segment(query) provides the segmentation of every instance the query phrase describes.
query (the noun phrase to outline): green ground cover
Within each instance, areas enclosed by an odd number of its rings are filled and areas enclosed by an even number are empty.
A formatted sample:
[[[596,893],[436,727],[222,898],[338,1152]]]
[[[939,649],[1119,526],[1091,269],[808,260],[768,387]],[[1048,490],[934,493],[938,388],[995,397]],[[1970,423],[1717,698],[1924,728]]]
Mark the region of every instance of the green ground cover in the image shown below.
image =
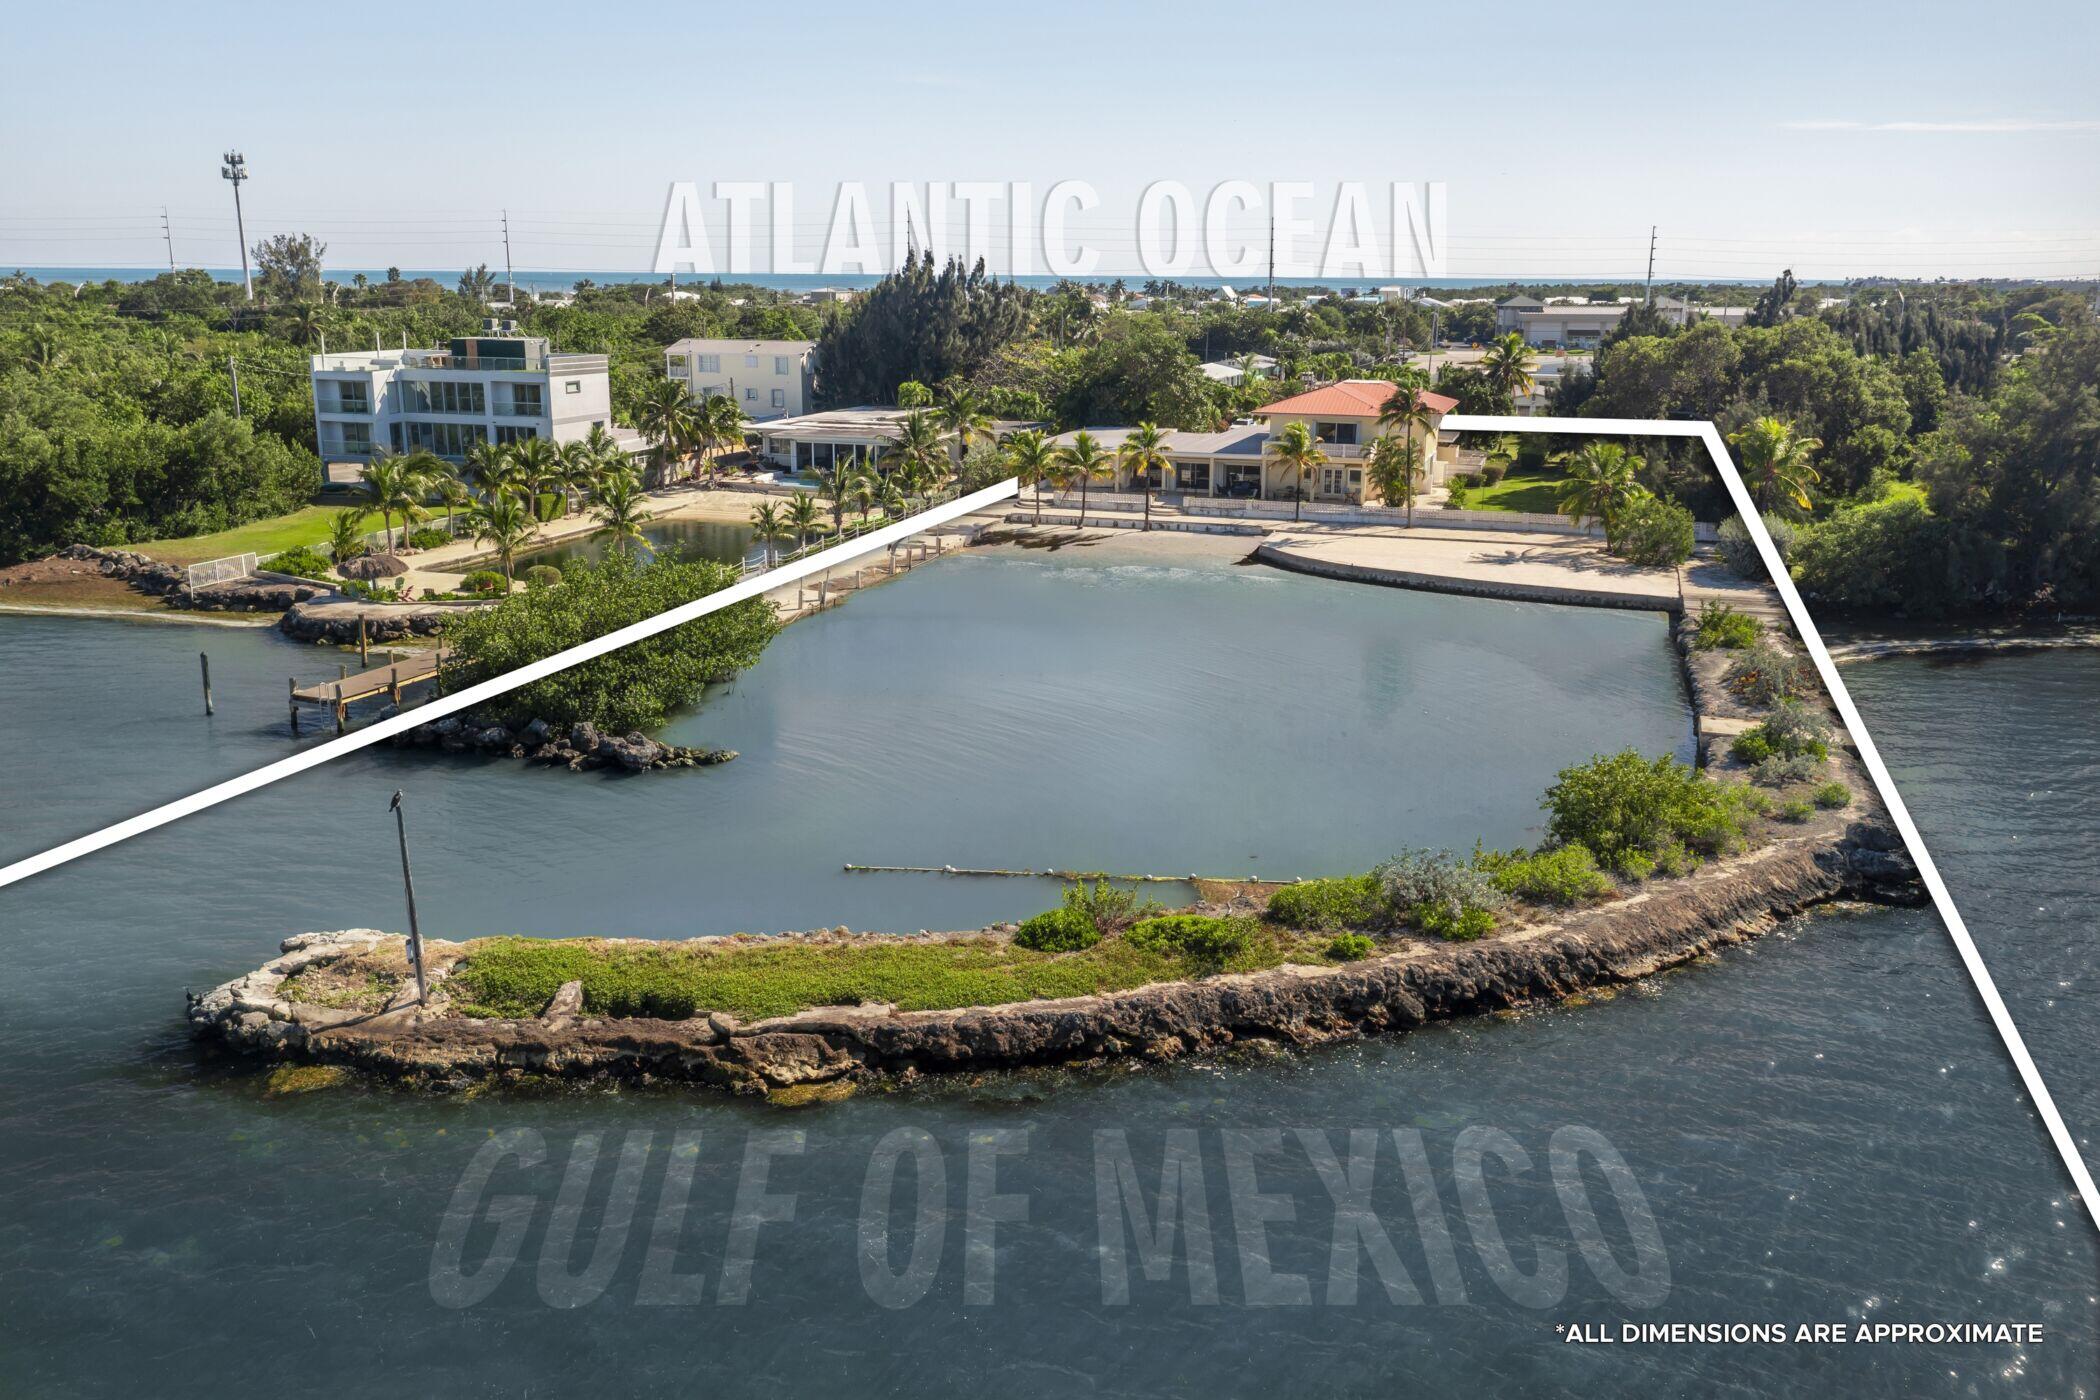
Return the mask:
[[[1555,467],[1522,468],[1514,466],[1500,483],[1471,489],[1467,495],[1466,509],[1555,514],[1559,511],[1558,491],[1566,473]]]
[[[190,537],[148,541],[135,546],[138,551],[165,562],[182,565],[251,552],[264,557],[303,545],[316,548],[327,543],[333,519],[345,506],[311,504],[290,513],[251,522],[231,529]],[[372,516],[368,528],[379,529],[378,516]]]

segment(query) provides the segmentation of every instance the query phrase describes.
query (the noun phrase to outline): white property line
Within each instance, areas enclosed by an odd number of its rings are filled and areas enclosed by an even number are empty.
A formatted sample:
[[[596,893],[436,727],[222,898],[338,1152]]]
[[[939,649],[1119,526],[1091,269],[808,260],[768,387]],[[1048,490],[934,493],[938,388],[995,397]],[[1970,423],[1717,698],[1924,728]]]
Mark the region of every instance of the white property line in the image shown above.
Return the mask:
[[[570,667],[905,540],[923,531],[1018,494],[1018,482],[1010,479],[798,560],[750,577],[721,590],[364,727],[258,769],[0,868],[0,888],[366,747],[446,715],[475,706]]]
[[[1705,445],[1895,825],[1996,1028],[2030,1098],[2054,1142],[2095,1227],[2100,1229],[2100,1193],[1938,870],[1871,737],[1717,430],[1710,421],[1684,422],[1645,420],[1450,414],[1440,424],[1453,431],[1525,432],[1650,437],[1696,437]]]

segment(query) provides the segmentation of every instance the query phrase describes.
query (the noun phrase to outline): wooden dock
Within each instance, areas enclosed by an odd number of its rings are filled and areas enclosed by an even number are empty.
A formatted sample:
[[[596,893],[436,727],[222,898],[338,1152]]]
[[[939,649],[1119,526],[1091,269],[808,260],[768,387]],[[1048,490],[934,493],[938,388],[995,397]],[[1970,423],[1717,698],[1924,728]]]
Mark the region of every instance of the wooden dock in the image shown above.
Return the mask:
[[[300,704],[314,704],[329,708],[339,733],[346,728],[348,704],[384,695],[398,705],[407,686],[437,681],[443,658],[442,645],[435,650],[410,652],[379,666],[302,687],[294,677],[289,681],[289,705],[292,729],[298,732]]]

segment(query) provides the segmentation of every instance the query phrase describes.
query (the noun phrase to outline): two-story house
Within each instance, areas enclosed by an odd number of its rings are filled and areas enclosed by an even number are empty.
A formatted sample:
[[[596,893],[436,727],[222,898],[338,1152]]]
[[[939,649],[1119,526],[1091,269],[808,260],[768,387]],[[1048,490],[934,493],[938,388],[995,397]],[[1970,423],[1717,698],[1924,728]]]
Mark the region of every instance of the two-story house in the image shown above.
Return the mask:
[[[717,394],[734,399],[750,421],[759,422],[808,413],[813,399],[816,343],[807,341],[744,340],[686,338],[665,349],[665,374],[686,386],[689,397],[698,400]]]

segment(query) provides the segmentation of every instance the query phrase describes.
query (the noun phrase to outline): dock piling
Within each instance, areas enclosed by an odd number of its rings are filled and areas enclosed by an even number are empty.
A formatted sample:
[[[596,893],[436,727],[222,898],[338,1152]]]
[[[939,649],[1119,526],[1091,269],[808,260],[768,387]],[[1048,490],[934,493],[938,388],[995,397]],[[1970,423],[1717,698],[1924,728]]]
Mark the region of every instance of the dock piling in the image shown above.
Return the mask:
[[[368,649],[368,635],[366,618],[361,614],[358,620],[358,643],[361,668],[369,664]]]
[[[208,718],[215,713],[211,681],[208,655],[200,651],[200,669],[205,712]]]
[[[299,731],[299,721],[297,701],[297,686],[296,677],[289,677],[288,682],[288,705],[291,731],[295,737]]]

